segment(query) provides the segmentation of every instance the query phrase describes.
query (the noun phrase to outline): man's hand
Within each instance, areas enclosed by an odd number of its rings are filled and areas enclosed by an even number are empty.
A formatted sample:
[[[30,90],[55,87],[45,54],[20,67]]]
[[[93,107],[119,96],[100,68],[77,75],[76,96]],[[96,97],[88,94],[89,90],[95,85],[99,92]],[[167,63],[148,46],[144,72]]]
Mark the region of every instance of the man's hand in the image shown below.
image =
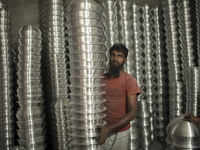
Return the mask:
[[[105,126],[97,126],[99,127],[96,127],[100,129],[100,133],[97,137],[98,144],[103,144],[107,138],[111,131],[110,127],[107,125],[103,125]]]
[[[187,121],[195,123],[200,123],[200,119],[192,114],[187,114],[186,116],[185,114],[184,120]]]

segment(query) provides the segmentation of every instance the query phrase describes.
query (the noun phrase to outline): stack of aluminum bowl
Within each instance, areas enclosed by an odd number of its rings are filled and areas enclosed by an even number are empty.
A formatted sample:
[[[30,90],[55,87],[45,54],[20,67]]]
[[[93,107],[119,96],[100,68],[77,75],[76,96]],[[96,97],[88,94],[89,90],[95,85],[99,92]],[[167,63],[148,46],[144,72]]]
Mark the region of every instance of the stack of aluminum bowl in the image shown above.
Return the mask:
[[[158,89],[157,94],[158,98],[158,114],[156,118],[158,118],[158,126],[157,124],[158,132],[158,136],[160,140],[164,141],[165,135],[166,137],[165,129],[167,125],[167,120],[168,116],[165,115],[168,109],[166,106],[167,102],[167,95],[166,88],[167,82],[164,80],[168,77],[167,76],[165,72],[166,68],[164,64],[164,60],[165,61],[161,45],[162,45],[161,34],[160,35],[161,30],[160,21],[161,16],[159,16],[159,10],[157,6],[155,9],[155,33],[157,45],[156,46],[156,50],[157,68],[157,79],[158,79],[157,83]]]
[[[192,114],[196,116],[200,117],[200,95],[199,91],[200,87],[200,67],[191,67],[189,71],[188,84],[188,96],[187,107],[187,111],[186,109],[187,114]]]
[[[179,38],[180,34],[177,30],[179,28],[177,24],[177,17],[175,17],[177,14],[177,1],[173,0],[164,0],[163,3],[163,9],[164,13],[163,13],[165,28],[164,26],[165,32],[166,40],[167,58],[169,74],[169,87],[170,87],[169,91],[170,95],[169,94],[170,111],[170,120],[171,120],[181,114],[183,108],[182,104],[183,96],[182,90],[183,86],[182,78],[183,74],[181,68],[183,68],[181,62],[184,60],[181,60],[182,54],[180,53],[180,49],[184,48],[182,46],[180,47],[181,42]],[[179,18],[180,20],[180,15]],[[173,95],[176,94],[178,95]]]
[[[48,125],[50,131],[49,133],[50,147],[54,149],[66,149],[67,145],[67,128],[65,124],[65,110],[63,105],[64,101],[67,101],[67,76],[66,63],[67,59],[66,58],[65,38],[64,13],[64,4],[63,0],[42,0],[42,19],[43,45],[43,54],[45,58],[44,61],[45,78],[44,81],[46,84],[46,90],[48,102],[47,101],[48,109],[48,114],[52,114],[47,118],[49,123]]]
[[[183,83],[181,82],[177,82],[173,84],[171,82],[171,87],[170,87],[172,91],[173,92],[169,94],[171,94],[170,98],[171,96],[170,107],[169,105],[170,109],[170,120],[171,120],[182,114],[183,106],[182,107],[183,93]]]
[[[137,126],[139,134],[139,145],[140,149],[144,150],[149,149],[151,148],[152,140],[151,142],[151,137],[150,120],[150,114],[148,110],[148,107],[147,100],[143,100],[141,99],[138,103],[138,117],[137,115],[138,122]]]
[[[195,10],[196,14],[196,27],[197,37],[196,35],[197,39],[196,46],[197,47],[198,61],[198,66],[200,66],[200,16],[199,18],[200,14],[200,1],[196,0],[195,1],[195,8],[196,12]]]
[[[72,1],[67,7],[67,11],[65,15],[67,22],[66,21],[67,33],[68,37],[67,38],[69,44],[67,47],[69,51],[69,60],[70,58],[69,67],[69,88],[70,92],[69,115],[68,122],[69,138],[70,150],[74,150],[78,149],[85,150],[91,150],[99,149],[97,142],[94,138],[98,135],[97,125],[104,124],[103,118],[106,117],[104,113],[105,109],[102,88],[103,84],[101,82],[103,74],[104,63],[105,59],[105,51],[104,44],[105,40],[104,35],[104,28],[102,18],[102,8],[95,2],[91,0],[83,0],[81,1]]]
[[[167,150],[199,150],[200,148],[200,125],[196,123],[185,121],[184,120],[184,115],[181,115],[172,120],[171,120],[166,129],[167,136],[165,139],[165,140],[167,144]]]
[[[117,2],[114,0],[103,0],[102,3],[103,8],[104,6],[103,14],[105,18],[104,22],[105,28],[106,26],[105,32],[106,40],[105,44],[107,49],[106,54],[106,59],[107,57],[106,64],[106,69],[108,69],[109,63],[109,49],[113,44],[118,42],[119,41],[118,38],[118,29],[117,12],[117,5],[116,7]]]
[[[17,131],[19,138],[18,143],[27,150],[32,149],[30,150],[37,149],[45,149],[46,145],[45,140],[46,142],[45,131],[45,121],[44,104],[43,106],[44,101],[42,97],[43,95],[42,91],[41,78],[41,72],[40,68],[41,64],[40,59],[41,61],[41,48],[42,50],[41,44],[42,42],[40,29],[34,26],[28,25],[24,25],[18,32],[19,36],[18,41],[19,45],[18,46],[18,60],[17,65],[18,69],[17,73],[18,77],[17,81],[18,85],[17,94],[18,98],[19,108],[16,115],[17,119],[17,124],[19,128]]]
[[[138,143],[139,135],[137,127],[138,121],[136,118],[130,122],[131,127],[130,128],[130,150],[138,150],[139,144]]]
[[[144,8],[144,26],[145,24],[144,33],[145,37],[144,42],[145,46],[144,51],[145,49],[145,61],[146,79],[147,95],[147,99],[148,107],[150,115],[150,121],[151,135],[151,139],[154,141],[157,135],[155,122],[156,122],[155,114],[157,110],[156,111],[157,97],[157,89],[158,89],[157,85],[157,81],[156,72],[157,72],[156,67],[156,51],[155,46],[156,48],[155,33],[155,26],[154,21],[155,23],[154,16],[154,9],[150,7],[147,5],[145,5]]]
[[[13,138],[14,138],[13,126],[14,122],[13,114],[12,89],[12,81],[11,74],[12,76],[11,68],[11,64],[10,37],[10,14],[7,10],[7,6],[0,1],[0,133],[0,149],[8,150],[7,149],[14,144]]]

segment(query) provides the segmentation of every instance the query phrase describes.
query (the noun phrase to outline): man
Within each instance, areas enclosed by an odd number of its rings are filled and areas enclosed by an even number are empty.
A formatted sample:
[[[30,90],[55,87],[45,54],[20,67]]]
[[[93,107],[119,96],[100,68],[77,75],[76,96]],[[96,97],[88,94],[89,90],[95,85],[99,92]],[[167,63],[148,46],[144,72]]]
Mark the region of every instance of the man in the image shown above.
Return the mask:
[[[127,150],[129,146],[129,135],[130,121],[136,117],[137,111],[137,97],[141,92],[138,86],[136,79],[130,75],[123,71],[123,65],[127,62],[128,50],[124,45],[119,43],[120,44],[115,44],[111,47],[109,51],[110,55],[109,65],[109,70],[107,74],[105,74],[105,78],[103,79],[103,83],[107,85],[104,88],[105,93],[104,97],[108,100],[105,102],[105,106],[107,107],[105,120],[107,121],[107,125],[99,127],[101,131],[97,138],[99,144],[102,144],[102,149],[108,150]]]

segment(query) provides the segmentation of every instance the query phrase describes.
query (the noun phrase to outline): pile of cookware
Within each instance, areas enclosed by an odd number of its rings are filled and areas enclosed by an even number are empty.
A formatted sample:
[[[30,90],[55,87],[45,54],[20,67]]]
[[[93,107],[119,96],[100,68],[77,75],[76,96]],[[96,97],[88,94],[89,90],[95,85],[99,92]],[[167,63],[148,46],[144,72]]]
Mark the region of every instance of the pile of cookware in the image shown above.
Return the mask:
[[[146,100],[140,100],[138,103],[138,113],[137,118],[139,123],[137,125],[138,132],[139,136],[138,140],[139,146],[141,149],[147,149],[151,148],[152,141],[151,138],[150,120],[150,114],[148,110],[148,104]]]
[[[188,96],[187,107],[187,111],[186,109],[187,114],[192,114],[196,116],[200,117],[200,91],[199,93],[200,85],[200,67],[191,67],[188,74],[189,75],[188,78]]]
[[[12,87],[12,79],[11,64],[10,35],[10,13],[7,9],[6,5],[0,1],[0,133],[0,148],[3,149],[9,149],[9,146],[12,146],[14,143],[13,139],[14,137],[14,125],[13,127],[14,120],[13,116],[14,114],[13,110]]]
[[[43,62],[44,77],[46,97],[48,99],[47,102],[48,109],[47,110],[48,114],[48,122],[49,122],[48,126],[50,131],[48,136],[50,140],[50,147],[53,147],[53,149],[67,149],[67,128],[65,122],[65,116],[66,108],[64,104],[67,104],[67,75],[66,64],[67,60],[66,55],[65,29],[64,20],[64,9],[65,9],[63,0],[43,0],[41,4],[42,5],[41,12],[42,17],[41,24],[42,22],[43,42],[43,51],[42,53],[44,57]]]
[[[86,150],[95,149],[100,149],[97,145],[95,138],[98,134],[97,126],[105,124],[103,120],[105,116],[104,112],[105,110],[102,88],[103,84],[102,85],[101,81],[103,77],[103,73],[105,57],[105,46],[104,27],[102,17],[102,7],[95,2],[91,0],[84,0],[80,1],[72,1],[68,4],[66,14],[65,12],[66,23],[65,23],[67,30],[67,40],[69,45],[67,47],[69,53],[68,56],[70,60],[68,64],[69,81],[68,85],[69,91],[69,109],[67,121],[68,125],[69,145],[69,149],[73,150],[80,149]]]
[[[19,36],[18,41],[18,52],[16,52],[18,55],[18,60],[17,65],[18,69],[17,73],[18,77],[17,82],[18,83],[17,94],[19,107],[17,113],[16,113],[18,129],[17,128],[17,133],[19,137],[18,141],[21,146],[28,150],[31,149],[45,149],[46,145],[46,138],[45,134],[46,132],[45,128],[46,122],[45,117],[44,102],[42,89],[41,78],[41,49],[42,49],[41,45],[42,41],[41,36],[41,32],[39,28],[34,26],[28,25],[24,25],[18,32]]]

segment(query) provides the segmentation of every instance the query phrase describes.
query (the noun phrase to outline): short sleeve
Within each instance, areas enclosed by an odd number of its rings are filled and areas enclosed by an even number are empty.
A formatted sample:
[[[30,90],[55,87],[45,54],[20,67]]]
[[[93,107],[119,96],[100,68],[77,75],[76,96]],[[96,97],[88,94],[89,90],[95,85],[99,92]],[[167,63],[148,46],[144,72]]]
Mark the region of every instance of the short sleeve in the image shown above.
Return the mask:
[[[131,76],[128,76],[126,83],[127,83],[127,93],[128,97],[130,95],[139,95],[141,92],[137,82],[135,78]]]

